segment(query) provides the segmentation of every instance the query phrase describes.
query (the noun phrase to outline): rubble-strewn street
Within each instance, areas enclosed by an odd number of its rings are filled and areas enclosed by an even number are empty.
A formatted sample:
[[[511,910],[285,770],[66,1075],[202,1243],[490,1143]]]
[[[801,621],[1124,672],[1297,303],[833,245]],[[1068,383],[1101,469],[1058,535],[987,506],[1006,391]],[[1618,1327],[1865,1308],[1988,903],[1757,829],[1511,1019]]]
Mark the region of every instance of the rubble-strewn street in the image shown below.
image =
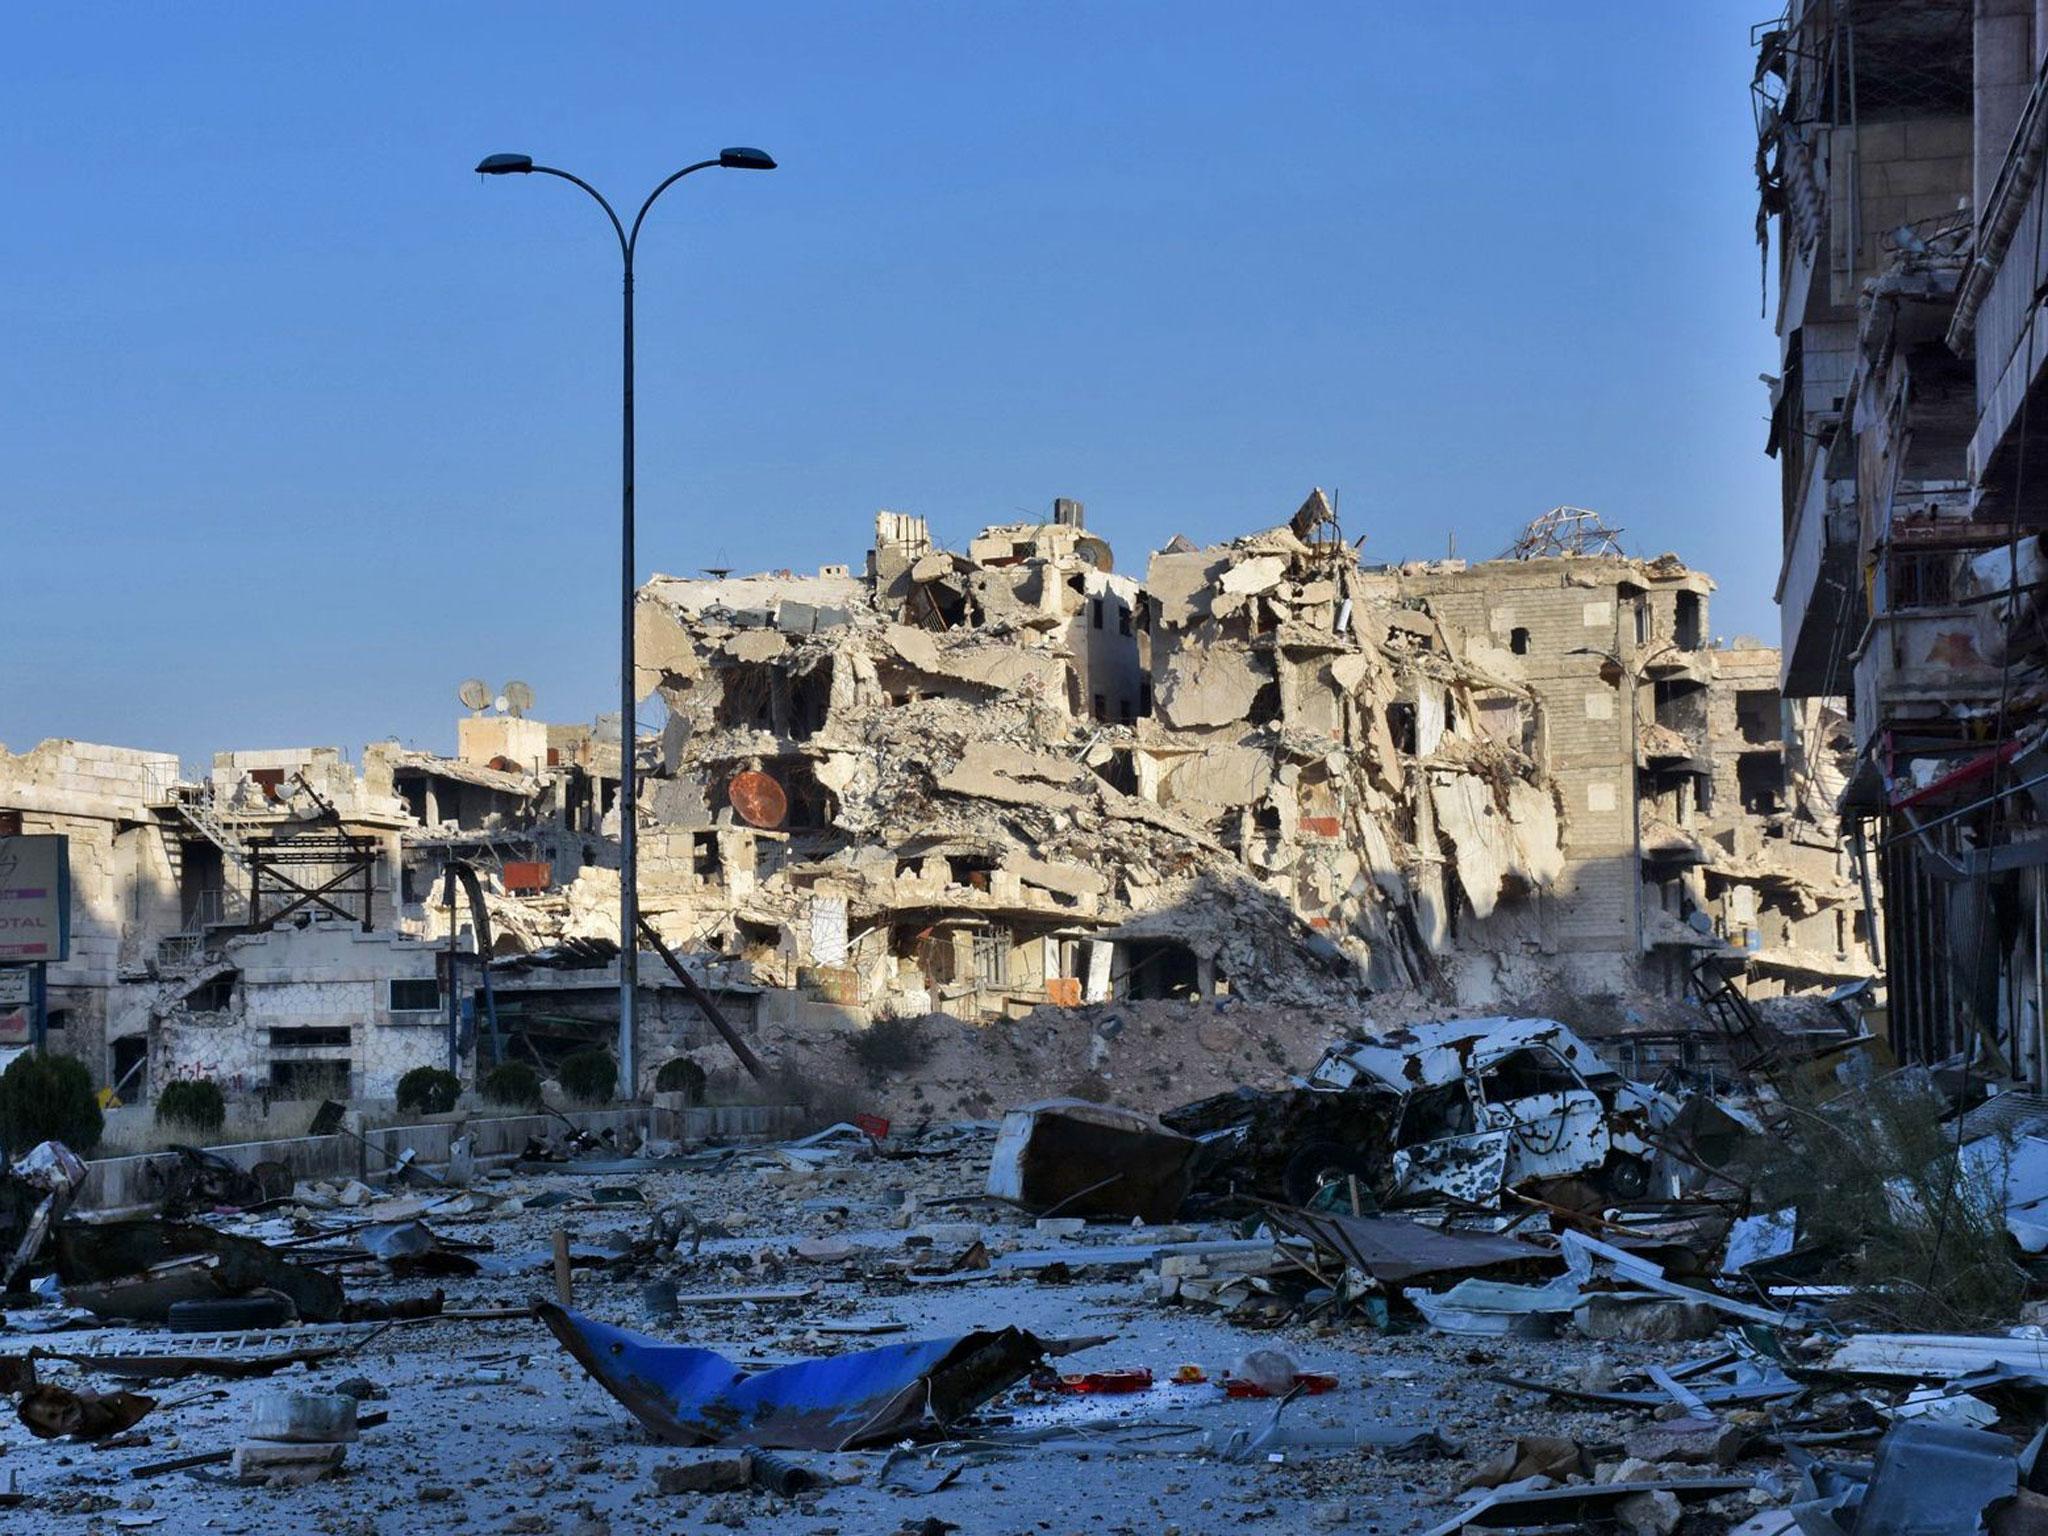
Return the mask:
[[[0,94],[13,110],[0,415],[0,1179],[0,1533],[958,1536],[2048,1536],[2048,451],[2048,0],[1792,0],[1760,23],[1698,7],[823,6],[462,6],[99,13],[89,1],[10,16]]]

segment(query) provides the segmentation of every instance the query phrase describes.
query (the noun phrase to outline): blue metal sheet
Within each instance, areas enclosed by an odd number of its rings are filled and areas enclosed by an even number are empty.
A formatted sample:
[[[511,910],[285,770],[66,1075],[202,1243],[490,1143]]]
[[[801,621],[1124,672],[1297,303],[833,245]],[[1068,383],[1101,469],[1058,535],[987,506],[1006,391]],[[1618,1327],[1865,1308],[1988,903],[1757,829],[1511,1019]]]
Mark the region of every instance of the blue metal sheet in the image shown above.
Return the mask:
[[[538,1314],[581,1365],[659,1438],[677,1445],[731,1444],[781,1448],[837,1450],[935,1432],[1023,1376],[1042,1358],[1046,1346],[1034,1336],[1014,1328],[944,1339],[915,1341],[750,1373],[714,1351],[651,1339],[546,1303]]]

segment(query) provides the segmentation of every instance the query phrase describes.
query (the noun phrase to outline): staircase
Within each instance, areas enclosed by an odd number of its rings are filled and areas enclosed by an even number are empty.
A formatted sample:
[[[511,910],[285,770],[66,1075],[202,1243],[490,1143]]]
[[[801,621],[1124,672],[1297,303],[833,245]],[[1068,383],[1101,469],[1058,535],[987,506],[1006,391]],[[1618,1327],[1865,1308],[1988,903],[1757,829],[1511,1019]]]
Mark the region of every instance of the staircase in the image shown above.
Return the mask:
[[[1784,1063],[1775,1037],[1728,974],[1716,965],[1722,957],[1707,951],[1695,959],[1690,971],[1691,990],[1703,1009],[1730,1042],[1734,1067],[1742,1073],[1774,1079]]]

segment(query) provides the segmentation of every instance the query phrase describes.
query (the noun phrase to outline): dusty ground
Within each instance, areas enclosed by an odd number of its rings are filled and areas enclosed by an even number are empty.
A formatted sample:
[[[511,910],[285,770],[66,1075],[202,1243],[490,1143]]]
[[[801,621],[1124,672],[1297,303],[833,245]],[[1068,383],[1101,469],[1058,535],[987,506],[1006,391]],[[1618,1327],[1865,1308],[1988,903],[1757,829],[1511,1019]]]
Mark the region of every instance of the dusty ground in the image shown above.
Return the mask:
[[[796,1456],[840,1485],[790,1501],[762,1493],[661,1495],[654,1469],[709,1454],[661,1447],[532,1320],[402,1323],[374,1335],[350,1357],[271,1380],[319,1390],[362,1376],[387,1395],[362,1407],[389,1412],[389,1425],[364,1431],[340,1476],[289,1491],[236,1485],[221,1467],[133,1481],[130,1466],[237,1444],[266,1383],[195,1380],[146,1387],[165,1403],[141,1424],[151,1444],[112,1452],[31,1438],[10,1416],[0,1428],[0,1483],[29,1497],[0,1527],[51,1532],[397,1533],[421,1530],[544,1532],[783,1530],[826,1536],[915,1531],[930,1516],[976,1536],[1016,1533],[1295,1531],[1416,1532],[1447,1518],[1462,1474],[1518,1433],[1565,1433],[1591,1444],[1619,1442],[1636,1421],[1602,1411],[1567,1411],[1485,1380],[1490,1370],[1575,1381],[1596,1353],[1585,1341],[1503,1342],[1380,1334],[1363,1325],[1247,1332],[1208,1312],[1157,1304],[1145,1270],[1082,1270],[1071,1284],[1044,1284],[1003,1274],[958,1285],[914,1286],[889,1266],[926,1222],[975,1222],[992,1250],[1048,1246],[1017,1213],[949,1201],[981,1192],[988,1143],[976,1140],[943,1157],[855,1162],[817,1177],[737,1163],[725,1169],[535,1176],[479,1182],[495,1198],[632,1185],[646,1204],[427,1216],[443,1236],[490,1245],[495,1276],[396,1284],[374,1263],[348,1272],[351,1295],[394,1297],[445,1287],[451,1308],[524,1304],[551,1291],[546,1250],[557,1224],[583,1239],[647,1235],[657,1209],[676,1202],[733,1233],[672,1256],[575,1273],[577,1309],[649,1333],[718,1348],[743,1361],[777,1361],[862,1347],[864,1340],[818,1332],[823,1322],[902,1320],[914,1338],[1015,1323],[1047,1337],[1114,1333],[1069,1368],[1150,1367],[1162,1381],[1184,1362],[1220,1376],[1250,1347],[1275,1347],[1340,1379],[1337,1391],[1291,1405],[1305,1421],[1429,1426],[1463,1445],[1464,1455],[1403,1462],[1370,1450],[1250,1467],[1223,1464],[1192,1434],[1149,1452],[1118,1445],[1136,1424],[1198,1427],[1218,1433],[1264,1422],[1271,1404],[1227,1401],[1215,1386],[1159,1386],[1138,1397],[1081,1400],[1013,1390],[985,1413],[995,1433],[1023,1421],[1074,1420],[1101,1437],[1096,1450],[1019,1449],[973,1463],[945,1490],[916,1494],[877,1486],[884,1453]],[[683,1293],[815,1283],[818,1295],[802,1302],[688,1307],[669,1320],[650,1320],[641,1288],[672,1279]],[[1110,1254],[1159,1235],[1099,1224],[1081,1242]],[[791,1252],[799,1239],[846,1238],[853,1255],[808,1263]],[[1740,1496],[1688,1521],[1686,1531],[1719,1531],[1751,1508]],[[76,1367],[43,1363],[43,1379],[108,1391],[119,1383]],[[76,1348],[82,1336],[5,1333],[0,1354],[19,1354],[33,1342]],[[1675,1360],[1712,1346],[1625,1346],[1627,1361]],[[960,1457],[911,1468],[921,1487]],[[290,1212],[262,1219],[266,1235],[286,1235]],[[218,1385],[217,1397],[169,1407]]]

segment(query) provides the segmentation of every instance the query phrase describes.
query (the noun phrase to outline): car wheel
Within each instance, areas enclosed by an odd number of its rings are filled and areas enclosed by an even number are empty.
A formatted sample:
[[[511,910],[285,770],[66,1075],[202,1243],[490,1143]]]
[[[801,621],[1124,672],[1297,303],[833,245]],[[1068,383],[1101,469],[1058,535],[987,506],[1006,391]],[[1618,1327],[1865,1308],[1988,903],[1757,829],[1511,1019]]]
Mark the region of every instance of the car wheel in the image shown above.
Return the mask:
[[[1370,1156],[1344,1144],[1330,1141],[1316,1141],[1303,1144],[1289,1157],[1281,1176],[1282,1192],[1289,1204],[1307,1207],[1321,1188],[1354,1176],[1359,1181],[1362,1204],[1372,1202],[1375,1176],[1379,1170]]]
[[[1602,1185],[1611,1198],[1624,1201],[1640,1200],[1647,1194],[1651,1183],[1652,1169],[1645,1160],[1616,1152],[1610,1156],[1601,1174]]]

